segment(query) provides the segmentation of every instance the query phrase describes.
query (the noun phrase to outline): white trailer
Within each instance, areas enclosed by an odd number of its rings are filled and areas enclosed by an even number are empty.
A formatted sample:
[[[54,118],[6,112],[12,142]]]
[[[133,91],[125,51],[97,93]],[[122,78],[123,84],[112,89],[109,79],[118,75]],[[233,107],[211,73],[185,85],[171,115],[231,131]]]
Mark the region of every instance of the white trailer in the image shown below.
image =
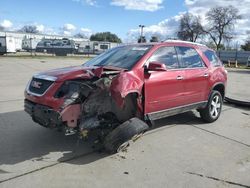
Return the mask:
[[[78,47],[78,51],[77,51],[78,53],[91,54],[98,54],[102,53],[107,50],[120,45],[119,43],[115,43],[100,41],[82,41],[84,42],[76,43],[76,44]]]
[[[24,37],[24,39],[22,41],[22,49],[28,51],[32,51],[30,50],[34,51],[36,50],[37,44],[42,40],[40,39],[34,38],[30,38]]]
[[[15,38],[10,36],[0,36],[0,55],[2,55],[8,53],[16,53],[16,45]]]

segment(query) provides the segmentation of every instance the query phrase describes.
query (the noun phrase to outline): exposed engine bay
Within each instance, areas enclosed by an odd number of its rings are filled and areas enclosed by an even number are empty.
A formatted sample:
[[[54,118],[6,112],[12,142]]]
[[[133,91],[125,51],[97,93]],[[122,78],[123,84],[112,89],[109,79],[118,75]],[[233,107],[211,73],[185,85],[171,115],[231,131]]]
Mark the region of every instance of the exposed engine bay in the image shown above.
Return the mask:
[[[87,138],[90,131],[95,130],[99,130],[104,135],[116,128],[120,124],[136,116],[140,116],[137,109],[137,94],[133,93],[126,96],[123,100],[123,104],[121,105],[112,97],[110,89],[113,79],[117,77],[120,73],[120,71],[108,71],[100,77],[94,76],[90,79],[77,79],[65,81],[55,93],[54,98],[64,101],[57,111],[46,106],[33,103],[30,101],[26,100],[25,105],[25,110],[32,115],[33,120],[43,126],[50,128],[57,128],[60,130],[64,130],[66,135],[70,135],[78,132],[81,138]]]
[[[94,82],[88,81],[69,81],[64,84],[68,85],[70,89],[65,98],[65,101],[61,109],[60,115],[64,123],[66,123],[69,128],[77,128],[82,132],[88,130],[99,128],[113,128],[123,122],[135,116],[136,110],[136,104],[132,97],[127,97],[125,101],[126,101],[122,108],[118,106],[111,96],[109,91],[113,76],[109,76],[98,79]],[[78,114],[76,112],[80,109]],[[71,113],[68,111],[72,111]]]

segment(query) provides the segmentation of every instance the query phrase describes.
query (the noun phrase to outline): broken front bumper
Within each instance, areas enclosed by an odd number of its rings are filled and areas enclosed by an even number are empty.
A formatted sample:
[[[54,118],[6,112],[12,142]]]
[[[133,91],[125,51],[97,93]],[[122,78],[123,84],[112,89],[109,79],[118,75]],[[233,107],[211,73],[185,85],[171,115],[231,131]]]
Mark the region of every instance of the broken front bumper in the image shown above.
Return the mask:
[[[32,118],[35,122],[45,127],[51,128],[58,127],[62,125],[62,121],[60,117],[59,113],[50,108],[50,107],[38,104],[37,104],[26,99],[24,101],[24,109]]]

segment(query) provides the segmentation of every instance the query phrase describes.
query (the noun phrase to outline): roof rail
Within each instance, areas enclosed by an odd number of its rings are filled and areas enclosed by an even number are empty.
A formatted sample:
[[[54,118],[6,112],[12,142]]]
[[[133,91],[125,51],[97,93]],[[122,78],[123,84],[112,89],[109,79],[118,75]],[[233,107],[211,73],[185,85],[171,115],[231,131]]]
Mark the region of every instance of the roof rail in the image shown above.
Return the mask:
[[[185,41],[179,40],[166,40],[163,42],[172,42],[183,43],[196,45],[200,46],[207,47],[206,45],[194,42]]]

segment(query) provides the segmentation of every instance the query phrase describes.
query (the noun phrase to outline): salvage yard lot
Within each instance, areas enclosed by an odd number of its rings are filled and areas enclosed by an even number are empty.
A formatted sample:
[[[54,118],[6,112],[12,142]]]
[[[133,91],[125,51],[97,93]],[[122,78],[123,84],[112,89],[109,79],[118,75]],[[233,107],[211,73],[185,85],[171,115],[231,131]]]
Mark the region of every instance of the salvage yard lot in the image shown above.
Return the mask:
[[[86,60],[66,58],[14,58],[0,57],[0,142],[0,187],[100,187],[212,187],[250,187],[250,109],[237,107],[228,104],[224,105],[220,119],[212,124],[204,124],[195,111],[164,119],[156,122],[156,128],[151,130],[129,147],[127,151],[113,155],[97,152],[93,147],[93,142],[78,142],[76,136],[65,137],[62,133],[47,129],[35,124],[23,110],[23,92],[27,82],[35,72],[55,68],[82,64]]]

